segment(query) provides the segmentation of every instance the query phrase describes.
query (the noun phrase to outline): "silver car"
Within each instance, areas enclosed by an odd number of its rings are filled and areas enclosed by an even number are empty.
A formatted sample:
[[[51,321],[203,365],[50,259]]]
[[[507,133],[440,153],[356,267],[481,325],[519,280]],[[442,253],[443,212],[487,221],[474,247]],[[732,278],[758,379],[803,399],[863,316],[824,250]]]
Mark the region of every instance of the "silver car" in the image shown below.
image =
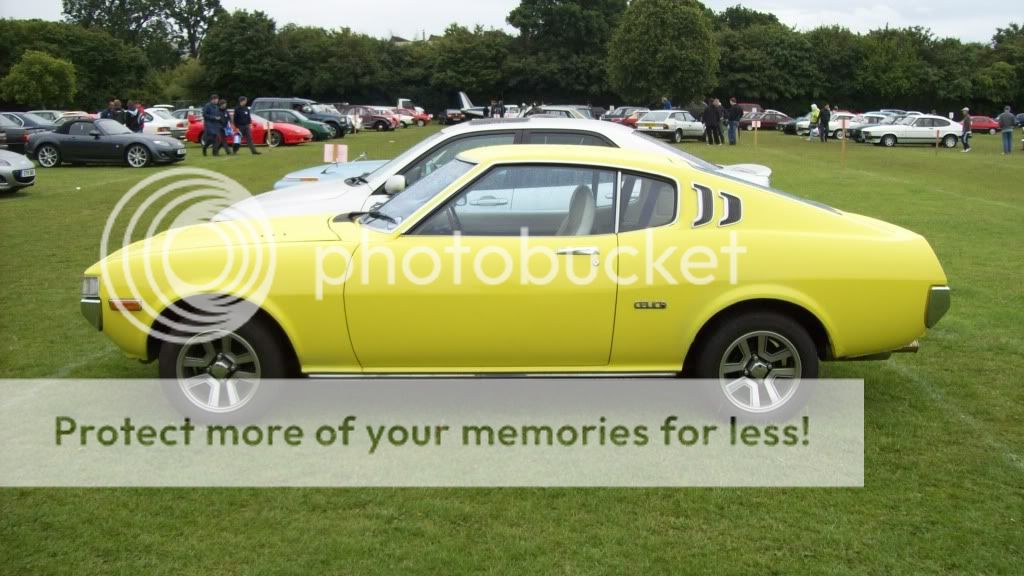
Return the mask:
[[[4,150],[0,150],[0,192],[8,192],[34,185],[36,177],[35,167],[31,160],[22,155]]]

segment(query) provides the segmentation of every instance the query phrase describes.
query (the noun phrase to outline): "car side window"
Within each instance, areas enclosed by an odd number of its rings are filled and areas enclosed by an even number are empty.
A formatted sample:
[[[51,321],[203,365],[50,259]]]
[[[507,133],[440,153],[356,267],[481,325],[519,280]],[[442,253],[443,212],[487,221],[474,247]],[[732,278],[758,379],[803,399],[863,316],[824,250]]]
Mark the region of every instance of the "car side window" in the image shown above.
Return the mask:
[[[25,123],[21,118],[15,115],[11,114],[4,114],[4,117],[11,121],[20,127],[24,127]]]
[[[577,132],[538,132],[534,131],[529,133],[526,138],[526,144],[576,145],[601,146],[610,146],[606,141],[594,135]]]
[[[468,150],[488,146],[514,144],[516,134],[512,132],[497,134],[483,134],[469,136],[450,141],[431,151],[426,155],[407,167],[403,173],[406,180],[406,187],[410,186],[416,182],[452,161],[459,154]]]
[[[76,122],[69,127],[68,134],[72,136],[87,136],[93,129],[93,124],[88,122]]]
[[[614,196],[616,172],[598,168],[555,165],[514,165],[496,167],[455,195],[417,227],[414,233],[426,235],[448,235],[458,232],[465,236],[579,236],[614,233]]]
[[[667,180],[639,174],[623,173],[619,197],[621,205],[619,231],[624,232],[662,226],[674,222],[677,208],[677,192],[675,184]]]
[[[950,122],[946,120],[942,119],[932,119],[933,125],[933,126],[938,127],[948,127],[950,124]]]

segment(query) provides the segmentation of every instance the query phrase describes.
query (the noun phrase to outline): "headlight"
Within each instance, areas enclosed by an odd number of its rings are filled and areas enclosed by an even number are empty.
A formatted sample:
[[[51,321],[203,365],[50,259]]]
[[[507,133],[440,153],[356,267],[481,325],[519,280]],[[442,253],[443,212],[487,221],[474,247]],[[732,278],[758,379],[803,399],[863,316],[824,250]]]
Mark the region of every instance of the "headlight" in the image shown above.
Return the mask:
[[[81,296],[84,298],[99,298],[99,278],[94,276],[83,276],[81,284]]]
[[[160,146],[170,146],[170,143],[165,141],[159,140],[154,140],[153,143]]]

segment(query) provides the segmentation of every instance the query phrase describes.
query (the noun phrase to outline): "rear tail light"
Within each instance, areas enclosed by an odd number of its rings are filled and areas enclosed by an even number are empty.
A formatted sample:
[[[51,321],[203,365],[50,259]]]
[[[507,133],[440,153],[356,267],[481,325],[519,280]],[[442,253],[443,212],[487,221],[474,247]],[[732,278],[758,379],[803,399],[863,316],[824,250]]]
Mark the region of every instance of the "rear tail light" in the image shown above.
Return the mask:
[[[21,138],[22,142],[28,142],[30,134],[27,132],[26,132],[22,134]]]

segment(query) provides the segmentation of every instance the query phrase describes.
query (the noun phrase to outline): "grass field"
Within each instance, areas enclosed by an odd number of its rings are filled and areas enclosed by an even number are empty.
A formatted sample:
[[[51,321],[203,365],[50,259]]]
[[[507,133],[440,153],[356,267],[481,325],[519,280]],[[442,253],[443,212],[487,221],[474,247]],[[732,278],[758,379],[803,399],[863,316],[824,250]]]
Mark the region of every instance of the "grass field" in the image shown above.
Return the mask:
[[[930,239],[955,289],[952,312],[922,341],[922,352],[881,362],[825,365],[824,376],[865,378],[865,485],[864,489],[554,489],[393,489],[304,490],[296,489],[0,489],[0,574],[234,574],[275,573],[314,574],[470,573],[657,574],[1024,574],[1024,388],[1018,378],[1024,371],[1024,227],[1024,153],[1003,157],[996,136],[977,136],[973,153],[925,148],[886,149],[851,144],[842,170],[839,148],[769,132],[754,150],[749,133],[736,148],[687,143],[683,147],[715,162],[761,162],[775,169],[774,183],[782,189],[913,229]],[[97,259],[99,239],[107,214],[131,184],[155,171],[117,168],[66,168],[42,171],[34,189],[0,198],[0,377],[155,377],[157,368],[128,360],[80,317],[77,303],[80,272]],[[186,165],[219,170],[255,191],[267,190],[283,173],[320,162],[321,147],[313,145],[224,158],[204,158],[193,148]],[[352,156],[391,157],[435,128],[360,135],[347,139]]]

